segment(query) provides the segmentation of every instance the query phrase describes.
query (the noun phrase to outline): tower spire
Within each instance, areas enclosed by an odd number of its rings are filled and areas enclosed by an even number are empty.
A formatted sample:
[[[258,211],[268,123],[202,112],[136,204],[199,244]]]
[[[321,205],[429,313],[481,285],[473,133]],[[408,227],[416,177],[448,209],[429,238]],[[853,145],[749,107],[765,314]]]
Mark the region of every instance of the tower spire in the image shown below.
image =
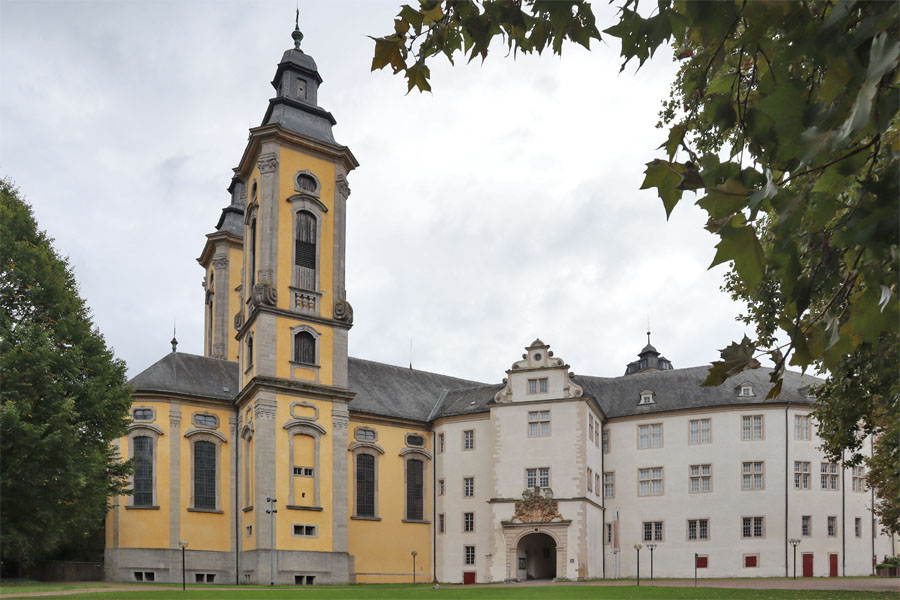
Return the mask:
[[[176,352],[176,350],[178,342],[176,338],[176,325],[177,325],[175,321],[173,321],[173,337],[170,343],[171,343],[172,347],[172,353]]]
[[[301,42],[304,36],[303,35],[299,28],[299,2],[298,0],[295,18],[295,28],[292,34],[292,37],[294,41],[295,49],[300,50]]]

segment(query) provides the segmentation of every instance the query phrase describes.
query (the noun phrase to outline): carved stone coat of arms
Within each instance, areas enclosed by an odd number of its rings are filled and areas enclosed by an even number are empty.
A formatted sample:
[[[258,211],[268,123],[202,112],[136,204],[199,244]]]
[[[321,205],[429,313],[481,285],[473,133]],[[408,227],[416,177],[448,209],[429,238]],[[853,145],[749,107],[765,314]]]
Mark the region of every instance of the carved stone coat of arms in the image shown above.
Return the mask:
[[[515,511],[511,521],[518,521],[522,523],[546,523],[556,520],[561,520],[562,518],[558,511],[558,503],[553,497],[553,491],[549,488],[541,488],[536,486],[532,489],[527,489],[523,492],[522,499],[515,502]]]

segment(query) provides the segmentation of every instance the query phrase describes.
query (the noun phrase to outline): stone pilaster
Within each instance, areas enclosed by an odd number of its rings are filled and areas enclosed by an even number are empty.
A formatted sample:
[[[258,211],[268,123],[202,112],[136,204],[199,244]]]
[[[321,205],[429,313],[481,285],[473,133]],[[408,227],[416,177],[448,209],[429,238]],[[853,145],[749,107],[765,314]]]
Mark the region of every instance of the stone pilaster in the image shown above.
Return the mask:
[[[258,164],[261,179],[259,189],[258,242],[259,246],[257,283],[269,288],[271,298],[277,288],[278,207],[278,181],[279,173],[278,150],[277,146],[267,146],[259,157]]]
[[[238,435],[239,427],[239,421],[237,413],[233,413],[229,418],[229,441],[232,445],[229,459],[230,467],[229,487],[231,509],[229,518],[230,524],[230,547],[232,552],[237,552],[239,540],[236,531],[240,526],[237,489],[238,479],[238,470],[239,466],[238,457],[240,445],[240,439]]]
[[[333,496],[332,500],[333,538],[333,552],[348,552],[348,505],[350,501],[348,497],[348,429],[349,421],[347,404],[343,402],[335,402],[332,406],[332,416],[333,424],[332,433],[333,455],[332,474]]]
[[[180,533],[180,516],[181,512],[180,499],[181,467],[180,453],[181,435],[181,422],[182,416],[180,403],[172,402],[169,408],[169,501],[169,547],[174,549],[179,547]],[[169,572],[173,573],[181,567],[177,563],[176,552],[169,553],[170,559]]]
[[[227,359],[227,336],[229,321],[228,309],[229,301],[229,249],[227,244],[221,243],[218,247],[212,262],[215,276],[214,281],[214,297],[212,339],[212,358]]]
[[[255,486],[254,509],[255,519],[254,534],[257,551],[257,575],[262,583],[268,581],[272,546],[272,516],[266,513],[269,503],[265,500],[270,497],[277,498],[275,522],[277,528],[279,515],[284,515],[285,499],[276,497],[276,412],[277,402],[273,391],[260,391],[253,402],[255,428],[254,439],[254,456]]]
[[[277,346],[276,342],[277,326],[277,316],[267,312],[259,312],[256,319],[256,335],[254,340],[255,364],[255,374],[263,376],[276,376],[277,360]]]

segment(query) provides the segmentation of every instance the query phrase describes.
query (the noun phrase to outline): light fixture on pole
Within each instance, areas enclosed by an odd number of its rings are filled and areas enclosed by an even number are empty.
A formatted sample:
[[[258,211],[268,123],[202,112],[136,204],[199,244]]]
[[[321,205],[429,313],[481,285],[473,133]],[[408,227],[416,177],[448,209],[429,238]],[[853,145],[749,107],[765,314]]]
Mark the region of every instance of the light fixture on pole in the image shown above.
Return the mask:
[[[798,538],[790,538],[789,542],[793,548],[793,579],[796,579],[796,553],[797,547],[801,542],[802,540]]]
[[[182,557],[182,577],[183,591],[187,590],[186,589],[185,563],[185,550],[189,543],[185,540],[181,539],[178,543],[181,549]]]
[[[637,553],[637,585],[640,586],[640,551],[643,545],[637,542],[634,546]]]
[[[416,563],[417,551],[413,550],[411,553],[411,555],[413,559],[413,574],[412,572],[413,579],[412,581],[414,585],[415,584],[416,578]]]
[[[266,500],[269,504],[270,508],[266,510],[266,514],[270,514],[270,541],[271,545],[270,566],[270,585],[274,586],[275,562],[276,555],[275,548],[275,514],[277,511],[275,508],[276,499],[274,498],[267,497]]]
[[[653,581],[654,566],[653,553],[658,544],[655,543],[649,543],[645,546],[650,550],[650,580]]]

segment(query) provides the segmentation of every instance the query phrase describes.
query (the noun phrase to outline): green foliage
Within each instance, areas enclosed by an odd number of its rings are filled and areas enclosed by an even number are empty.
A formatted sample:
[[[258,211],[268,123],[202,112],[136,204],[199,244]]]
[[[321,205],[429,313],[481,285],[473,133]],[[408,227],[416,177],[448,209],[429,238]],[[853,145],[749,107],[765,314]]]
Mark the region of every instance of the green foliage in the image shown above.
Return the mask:
[[[688,190],[702,194],[697,203],[709,216],[706,228],[720,238],[712,265],[730,264],[724,289],[749,308],[738,318],[755,327],[757,339],[727,346],[705,384],[720,385],[728,376],[759,365],[758,358],[767,354],[775,364],[772,397],[777,396],[786,364],[832,374],[817,395],[820,429],[832,436],[824,447],[834,461],[850,450],[850,462],[862,461],[860,431],[876,436],[869,481],[881,495],[881,518],[889,530],[900,532],[896,483],[900,478],[897,423],[900,369],[895,351],[900,335],[899,267],[900,263],[900,158],[898,62],[900,55],[900,2],[760,2],[732,1],[715,3],[658,0],[647,18],[639,13],[637,0],[623,0],[617,23],[603,32],[621,41],[622,68],[635,58],[640,66],[666,44],[672,47],[681,67],[660,115],[660,126],[670,129],[661,147],[667,157],[648,162],[642,189],[655,188],[669,216]],[[498,35],[513,54],[551,49],[559,55],[566,40],[588,46],[599,37],[588,1],[421,0],[418,9],[404,5],[391,36],[377,38],[373,70],[391,64],[394,73],[405,72],[410,89],[431,90],[425,61],[439,54],[486,57],[491,40]]]
[[[111,442],[125,433],[130,402],[123,362],[114,358],[98,330],[93,325],[66,260],[57,254],[45,233],[38,230],[32,211],[9,180],[0,180],[0,484],[3,506],[0,516],[3,560],[23,564],[34,562],[66,544],[75,544],[102,529],[109,495],[123,492],[129,465],[120,462]]]

